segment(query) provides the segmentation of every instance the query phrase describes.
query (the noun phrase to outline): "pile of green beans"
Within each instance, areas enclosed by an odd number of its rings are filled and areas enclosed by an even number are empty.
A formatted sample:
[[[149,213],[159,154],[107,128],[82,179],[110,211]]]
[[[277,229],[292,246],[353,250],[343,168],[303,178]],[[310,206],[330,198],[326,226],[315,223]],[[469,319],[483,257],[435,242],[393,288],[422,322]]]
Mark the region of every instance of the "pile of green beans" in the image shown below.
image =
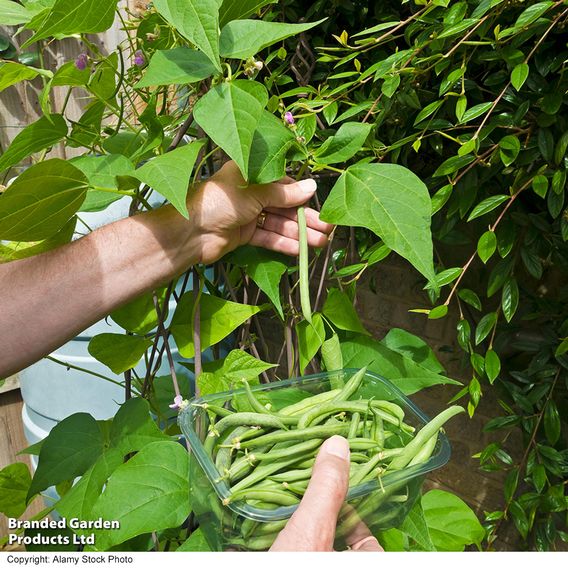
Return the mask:
[[[354,399],[367,370],[363,368],[350,378],[341,389],[335,389],[314,395],[276,411],[262,404],[244,381],[245,393],[252,412],[234,412],[225,408],[204,404],[212,420],[204,445],[219,473],[218,482],[226,482],[230,489],[230,495],[222,502],[225,506],[238,501],[257,508],[270,509],[298,504],[307,488],[316,456],[322,443],[332,435],[341,435],[347,438],[350,446],[350,488],[373,481],[379,482],[379,489],[373,499],[368,499],[349,523],[348,517],[340,526],[340,530],[349,531],[366,513],[371,514],[383,501],[402,501],[406,498],[404,484],[382,486],[382,478],[389,473],[426,462],[435,450],[439,432],[446,421],[465,409],[458,406],[449,407],[416,432],[414,427],[406,422],[404,409],[394,402],[374,399]],[[259,523],[246,519],[241,527],[242,542],[234,542],[250,550],[268,548],[286,521]]]

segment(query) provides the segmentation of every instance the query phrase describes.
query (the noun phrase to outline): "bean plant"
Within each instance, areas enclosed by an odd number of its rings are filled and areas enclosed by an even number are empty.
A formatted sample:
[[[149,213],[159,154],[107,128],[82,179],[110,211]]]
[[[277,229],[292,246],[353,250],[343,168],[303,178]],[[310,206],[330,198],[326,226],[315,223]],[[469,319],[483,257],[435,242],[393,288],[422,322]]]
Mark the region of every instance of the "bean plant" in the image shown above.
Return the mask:
[[[486,547],[498,547],[501,527],[511,519],[528,548],[550,549],[566,538],[566,447],[561,428],[565,420],[568,336],[564,275],[566,271],[568,218],[565,206],[568,124],[564,116],[566,43],[562,39],[568,11],[565,1],[443,0],[379,3],[357,0],[339,3],[251,0],[155,0],[137,13],[117,13],[117,0],[0,0],[0,24],[22,27],[20,50],[5,49],[0,67],[0,91],[27,80],[37,84],[42,117],[26,127],[0,155],[0,172],[6,186],[0,196],[0,251],[3,263],[48,251],[86,230],[80,214],[104,209],[119,199],[129,199],[131,215],[166,200],[188,219],[186,198],[195,182],[208,178],[229,158],[235,161],[247,183],[268,183],[286,176],[317,179],[319,190],[312,204],[337,229],[326,248],[309,254],[303,245],[299,261],[247,245],[236,250],[211,267],[200,266],[109,315],[125,333],[97,335],[88,349],[124,385],[125,401],[112,421],[98,421],[86,413],[63,419],[43,443],[26,450],[40,459],[33,477],[24,464],[13,464],[0,472],[0,511],[18,518],[41,492],[54,485],[60,497],[41,514],[56,510],[63,517],[119,519],[120,530],[97,530],[97,550],[193,550],[207,548],[190,510],[187,450],[180,442],[174,414],[190,397],[236,388],[244,378],[252,384],[327,370],[367,367],[393,381],[407,396],[434,385],[454,385],[472,416],[485,392],[498,396],[505,414],[486,426],[503,437],[479,452],[480,465],[484,470],[507,469],[503,509],[486,512]],[[394,328],[380,341],[366,330],[355,309],[357,284],[391,254],[401,256],[424,286],[423,304],[415,307],[415,317],[435,319],[458,313],[457,337],[470,377],[465,386],[448,376],[427,343],[406,331]],[[485,533],[472,511],[457,496],[436,490],[426,493],[403,524],[379,535],[385,548],[395,550],[459,550],[482,541]],[[50,71],[41,64],[42,45],[68,37],[79,39],[76,58]],[[125,29],[127,41],[111,54],[100,51],[92,37],[116,23]],[[527,449],[519,458],[508,449],[510,428],[520,429]],[[85,100],[83,116],[72,121],[65,111],[72,96]],[[68,160],[49,157],[49,149],[61,143],[81,155]],[[61,109],[50,101],[56,89],[66,93]],[[170,375],[159,376],[162,359],[170,361]],[[172,337],[181,356],[174,362],[170,348]],[[16,166],[28,166],[9,184]],[[201,357],[209,349],[213,362]]]

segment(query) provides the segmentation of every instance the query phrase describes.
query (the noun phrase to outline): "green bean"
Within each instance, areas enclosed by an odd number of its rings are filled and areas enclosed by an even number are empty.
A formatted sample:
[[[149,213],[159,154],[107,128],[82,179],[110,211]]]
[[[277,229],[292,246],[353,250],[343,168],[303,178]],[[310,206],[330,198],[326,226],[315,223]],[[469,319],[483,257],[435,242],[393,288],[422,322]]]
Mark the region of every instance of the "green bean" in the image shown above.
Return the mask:
[[[280,419],[272,415],[268,415],[259,413],[245,412],[236,413],[221,419],[219,422],[215,423],[211,429],[209,436],[218,437],[228,428],[243,425],[268,427],[271,428],[285,429],[285,426]]]
[[[408,465],[411,460],[416,456],[426,441],[439,431],[443,424],[453,417],[465,411],[465,409],[459,406],[451,406],[439,414],[424,426],[406,446],[403,452],[399,456],[395,457],[389,465],[389,469],[401,469]]]
[[[299,280],[300,302],[303,315],[306,321],[312,324],[312,313],[310,300],[309,279],[309,253],[307,235],[307,225],[304,207],[298,207],[297,212],[297,217],[299,232]]]
[[[303,468],[299,469],[291,470],[274,475],[270,475],[269,479],[274,481],[292,483],[303,480],[311,478],[312,468]]]
[[[260,500],[266,503],[271,503],[283,506],[291,506],[296,504],[300,501],[298,497],[284,491],[280,490],[253,489],[247,488],[246,491],[233,492],[224,505],[230,502],[242,500]]]
[[[436,446],[438,439],[438,435],[436,432],[422,447],[415,456],[408,464],[410,466],[423,463],[427,461],[431,456]]]
[[[364,478],[374,469],[383,458],[382,453],[377,453],[369,460],[365,463],[361,465],[358,469],[351,473],[350,478],[350,486],[355,486],[361,483]]]
[[[280,521],[275,521],[264,523],[260,523],[256,532],[257,535],[272,535],[277,536],[273,533],[279,533],[286,525],[289,520],[285,519]]]
[[[283,482],[282,484],[284,488],[292,492],[303,496],[306,490],[310,480],[306,478],[305,480],[301,480],[293,482]]]
[[[369,458],[368,457],[365,453],[351,451],[350,456],[350,458],[351,462],[356,463],[362,463],[366,462]]]
[[[255,459],[259,461],[270,460],[276,460],[285,457],[289,457],[291,452],[290,447],[287,447],[276,450],[271,450],[265,453],[255,453]],[[293,447],[293,452],[296,454],[304,453],[317,448],[322,444],[322,439],[316,439],[314,440],[307,440]]]
[[[310,428],[294,430],[290,430],[282,432],[272,432],[240,444],[240,448],[248,448],[282,441],[295,440],[303,440],[313,438],[321,438],[325,439],[334,435],[345,435],[349,429],[349,424],[340,424],[336,426],[323,425]]]
[[[340,391],[340,389],[335,389],[307,397],[298,402],[288,406],[277,412],[279,416],[285,415],[283,416],[302,414],[314,406],[327,402],[336,396]]]
[[[367,367],[364,367],[355,373],[347,382],[338,394],[338,395],[331,400],[335,401],[348,400],[357,390],[360,386],[365,375],[367,371]]]
[[[385,438],[385,434],[383,421],[382,417],[376,408],[372,407],[371,410],[374,415],[374,422],[373,420],[374,433],[372,429],[372,432],[371,438],[376,440],[379,448],[382,449],[384,448]]]
[[[356,436],[360,421],[360,413],[355,411],[352,415],[350,429],[348,435],[348,439],[355,438]]]
[[[258,413],[265,414],[272,414],[254,395],[247,380],[243,379],[244,388],[246,393],[247,399],[253,410]]]
[[[234,414],[234,412],[223,407],[215,405],[208,403],[192,403],[192,406],[195,406],[211,412],[219,416],[224,417],[229,416]]]
[[[231,448],[221,447],[218,451],[215,460],[215,464],[218,471],[223,476],[225,472],[230,466],[231,462]],[[228,439],[233,436],[237,436],[246,431],[249,428],[245,426],[238,426],[228,435]]]

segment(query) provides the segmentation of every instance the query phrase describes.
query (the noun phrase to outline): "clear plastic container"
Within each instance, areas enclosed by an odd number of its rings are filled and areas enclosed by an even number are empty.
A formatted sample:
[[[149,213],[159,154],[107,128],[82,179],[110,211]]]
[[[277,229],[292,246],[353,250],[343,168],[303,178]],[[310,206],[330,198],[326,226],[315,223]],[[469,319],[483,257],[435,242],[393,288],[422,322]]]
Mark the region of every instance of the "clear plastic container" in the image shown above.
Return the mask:
[[[244,390],[234,390],[193,399],[187,409],[180,413],[178,421],[182,431],[190,445],[190,498],[192,510],[212,550],[267,550],[298,505],[267,509],[252,506],[242,501],[225,501],[231,496],[231,490],[203,446],[210,422],[208,412],[198,405],[206,402],[239,410],[248,410]],[[446,464],[450,456],[450,447],[447,437],[441,432],[434,452],[427,462],[383,475],[380,480],[370,481],[350,489],[338,520],[335,550],[346,549],[346,538],[362,521],[373,533],[400,525],[418,497],[427,473]],[[274,410],[278,410],[303,398],[342,386],[357,370],[346,369],[257,386],[252,389],[263,403],[270,401]],[[395,386],[387,380],[371,372],[367,372],[360,387],[350,400],[373,398],[395,402],[405,411],[405,422],[419,429],[430,419]]]

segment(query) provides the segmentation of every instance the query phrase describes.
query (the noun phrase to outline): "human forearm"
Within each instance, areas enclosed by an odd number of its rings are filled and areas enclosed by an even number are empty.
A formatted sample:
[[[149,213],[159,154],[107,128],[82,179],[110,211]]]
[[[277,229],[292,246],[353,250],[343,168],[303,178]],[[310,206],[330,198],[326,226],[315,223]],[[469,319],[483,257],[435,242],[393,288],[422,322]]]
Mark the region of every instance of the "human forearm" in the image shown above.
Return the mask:
[[[178,275],[201,258],[200,239],[195,235],[191,225],[169,206],[158,210],[120,221],[102,228],[79,240],[39,256],[0,265],[0,293],[3,301],[0,313],[0,332],[2,336],[0,363],[0,377],[4,377],[33,363],[117,308],[143,293],[153,289]]]

